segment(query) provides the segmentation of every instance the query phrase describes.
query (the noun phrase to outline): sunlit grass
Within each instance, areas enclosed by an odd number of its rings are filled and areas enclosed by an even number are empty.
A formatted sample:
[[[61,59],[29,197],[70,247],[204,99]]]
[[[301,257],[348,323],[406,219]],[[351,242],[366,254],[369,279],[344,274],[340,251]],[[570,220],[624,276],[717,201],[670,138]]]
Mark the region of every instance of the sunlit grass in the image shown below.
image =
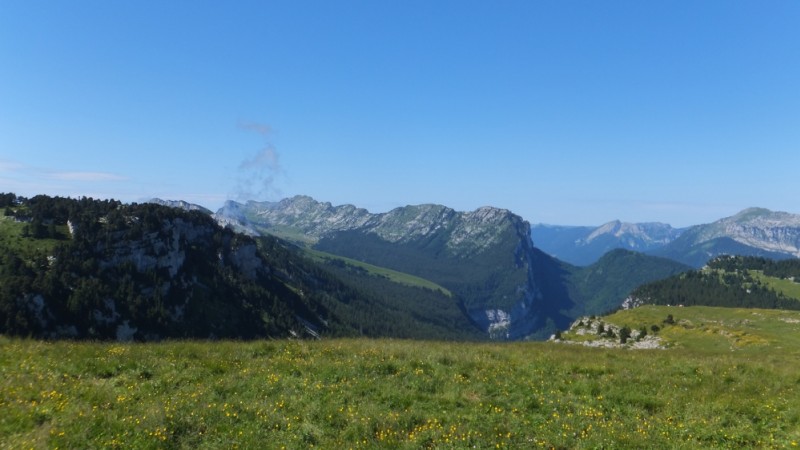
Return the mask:
[[[321,262],[325,262],[328,260],[339,260],[349,265],[363,269],[372,275],[384,277],[396,283],[438,291],[450,297],[453,294],[447,289],[438,284],[426,279],[402,272],[374,265],[353,259],[309,248],[305,248],[305,253],[315,260]]]
[[[54,247],[62,241],[54,239],[35,239],[24,236],[25,223],[15,221],[13,217],[5,216],[3,211],[0,208],[0,245],[12,254],[21,255],[27,259],[38,253],[47,254],[51,253]],[[69,235],[68,228],[64,225],[60,225],[56,227],[58,232],[65,236]]]
[[[791,333],[789,340],[719,351],[694,345],[661,350],[594,349],[548,343],[459,343],[375,340],[219,342],[169,342],[153,344],[46,342],[0,338],[0,448],[539,448],[790,448],[800,443],[800,377],[796,369],[798,332],[779,324],[760,326],[777,333]],[[740,316],[714,316],[711,308],[699,315],[704,322],[738,320]],[[643,312],[660,318],[666,309]],[[689,316],[674,314],[677,321]]]
[[[751,276],[758,280],[765,285],[786,296],[800,301],[800,283],[794,281],[789,279],[783,279],[775,277],[765,276],[762,271],[751,270],[750,272]]]

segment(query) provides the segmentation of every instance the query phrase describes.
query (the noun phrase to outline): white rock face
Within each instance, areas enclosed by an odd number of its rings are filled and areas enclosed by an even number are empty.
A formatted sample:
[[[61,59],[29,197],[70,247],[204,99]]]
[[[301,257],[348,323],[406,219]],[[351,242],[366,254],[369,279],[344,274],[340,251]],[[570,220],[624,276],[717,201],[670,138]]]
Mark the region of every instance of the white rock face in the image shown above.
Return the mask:
[[[749,208],[731,217],[725,218],[711,224],[700,226],[697,241],[702,242],[722,237],[729,237],[740,243],[765,250],[788,254],[800,258],[800,215],[783,212],[775,212],[760,208]]]
[[[505,330],[510,326],[511,322],[511,316],[506,312],[502,310],[498,309],[485,310],[486,318],[489,324],[488,327],[490,334],[494,332]]]
[[[162,231],[150,233],[135,241],[127,241],[123,243],[112,243],[110,250],[112,256],[100,264],[103,268],[118,265],[124,262],[130,262],[134,264],[138,271],[143,272],[153,269],[167,269],[172,278],[180,271],[186,259],[186,253],[180,242],[195,240],[210,237],[214,231],[209,227],[201,227],[195,226],[180,219],[169,222],[164,222]],[[163,239],[162,232],[170,233],[168,239]]]

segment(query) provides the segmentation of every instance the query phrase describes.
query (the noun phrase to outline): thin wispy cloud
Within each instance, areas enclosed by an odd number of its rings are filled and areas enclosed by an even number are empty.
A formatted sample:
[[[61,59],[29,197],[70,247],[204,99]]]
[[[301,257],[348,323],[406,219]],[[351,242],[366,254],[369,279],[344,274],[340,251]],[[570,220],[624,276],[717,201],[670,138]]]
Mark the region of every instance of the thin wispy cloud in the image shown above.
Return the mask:
[[[269,135],[272,131],[272,127],[266,124],[259,123],[253,122],[240,122],[239,127],[244,130],[251,131],[258,133],[265,137]]]
[[[0,172],[11,172],[18,171],[25,168],[25,166],[19,163],[12,161],[4,160],[0,160]]]
[[[119,198],[123,196],[121,190],[126,188],[125,183],[131,181],[129,177],[110,172],[82,170],[61,170],[48,167],[39,167],[12,160],[0,160],[0,189],[22,195],[31,196],[40,194],[57,195],[75,197],[90,195],[100,198]]]

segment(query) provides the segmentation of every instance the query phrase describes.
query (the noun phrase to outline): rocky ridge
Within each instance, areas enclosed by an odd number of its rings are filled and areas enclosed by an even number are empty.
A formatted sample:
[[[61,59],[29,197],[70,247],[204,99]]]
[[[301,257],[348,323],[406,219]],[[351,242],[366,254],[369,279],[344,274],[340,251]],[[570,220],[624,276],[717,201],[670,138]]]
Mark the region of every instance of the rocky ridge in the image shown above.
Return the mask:
[[[306,196],[297,196],[276,202],[249,202],[245,204],[230,202],[216,214],[217,219],[236,220],[240,225],[265,232],[294,236],[300,241],[317,249],[430,279],[461,295],[464,310],[476,326],[496,339],[518,339],[528,336],[542,326],[543,315],[540,309],[543,295],[538,286],[540,276],[534,269],[536,259],[528,223],[508,210],[491,207],[482,207],[470,212],[460,212],[442,205],[428,204],[400,207],[387,212],[374,214],[352,205],[334,206],[327,202],[320,202]],[[466,270],[473,275],[463,275]]]
[[[432,204],[414,205],[397,208],[385,213],[371,213],[365,209],[349,205],[334,206],[328,202],[319,202],[308,196],[296,196],[276,202],[248,202],[244,204],[230,201],[214,215],[220,223],[232,224],[252,230],[281,227],[290,228],[300,232],[313,242],[335,233],[354,230],[375,235],[388,242],[395,243],[407,243],[447,232],[447,248],[454,252],[478,252],[497,244],[506,228],[521,225],[524,221],[507,210],[493,207],[482,207],[470,212],[458,212],[445,206]]]
[[[703,242],[722,237],[728,237],[742,244],[769,251],[783,253],[796,257],[800,257],[800,215],[783,212],[775,212],[762,208],[749,208],[733,216],[721,219],[706,226],[700,226],[696,234],[698,242]]]

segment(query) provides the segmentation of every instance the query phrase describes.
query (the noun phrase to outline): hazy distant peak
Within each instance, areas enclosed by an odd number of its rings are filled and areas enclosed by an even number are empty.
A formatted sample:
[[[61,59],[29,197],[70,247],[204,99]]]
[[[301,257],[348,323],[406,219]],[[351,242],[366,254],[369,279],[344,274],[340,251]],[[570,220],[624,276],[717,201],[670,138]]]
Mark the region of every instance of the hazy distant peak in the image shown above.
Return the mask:
[[[535,244],[547,253],[572,264],[581,265],[588,265],[598,260],[602,255],[611,250],[619,248],[641,252],[649,251],[668,244],[679,236],[683,230],[674,228],[668,224],[656,222],[638,223],[631,223],[614,220],[597,227],[591,227],[540,225],[534,226],[532,230]]]
[[[752,222],[773,223],[784,225],[800,225],[800,215],[779,211],[774,211],[764,208],[751,207],[743,210],[733,216],[719,220],[729,222],[748,223]]]
[[[643,243],[665,243],[670,241],[676,237],[678,233],[674,228],[667,224],[655,222],[643,223],[636,223],[622,222],[618,220],[614,220],[598,227],[581,242],[587,244],[594,240],[604,236],[612,236],[615,238],[625,239],[631,242],[631,249],[636,248],[640,245],[633,244],[634,240]]]

